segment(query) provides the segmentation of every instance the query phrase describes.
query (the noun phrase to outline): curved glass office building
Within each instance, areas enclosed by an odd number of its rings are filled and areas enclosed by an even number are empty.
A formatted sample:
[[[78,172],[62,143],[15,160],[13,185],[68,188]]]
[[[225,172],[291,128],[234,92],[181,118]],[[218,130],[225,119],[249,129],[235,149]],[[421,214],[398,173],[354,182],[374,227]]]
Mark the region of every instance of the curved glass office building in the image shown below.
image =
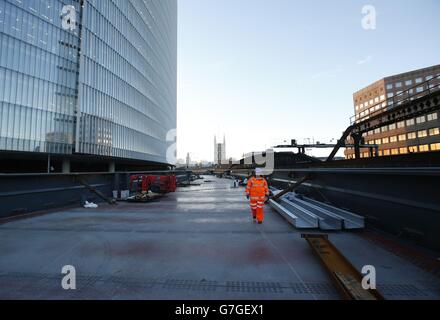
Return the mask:
[[[166,152],[172,141],[167,141],[167,133],[176,127],[177,29],[177,0],[28,0],[24,1],[0,0],[0,150],[4,152],[29,152],[42,154],[63,155],[67,160],[71,155],[78,159],[79,155],[101,157],[117,161],[126,159],[156,163],[167,163]]]

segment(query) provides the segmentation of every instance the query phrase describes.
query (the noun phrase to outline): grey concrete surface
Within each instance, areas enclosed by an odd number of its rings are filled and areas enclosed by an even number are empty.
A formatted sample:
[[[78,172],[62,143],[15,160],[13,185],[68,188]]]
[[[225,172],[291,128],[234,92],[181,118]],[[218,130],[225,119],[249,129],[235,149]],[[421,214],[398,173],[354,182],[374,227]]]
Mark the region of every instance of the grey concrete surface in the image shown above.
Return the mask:
[[[98,209],[71,209],[0,225],[0,299],[6,299],[339,299],[338,295],[328,275],[305,241],[301,237],[301,232],[293,228],[276,213],[267,207],[265,224],[261,225],[253,224],[243,189],[231,189],[232,181],[208,177],[213,182],[205,182],[199,187],[181,188],[160,201],[146,204],[121,203],[117,206],[101,204]],[[440,287],[438,280],[402,259],[382,249],[354,233],[331,233],[330,238],[359,270],[364,265],[374,265],[377,269],[379,288],[388,299],[439,299]],[[69,264],[76,268],[77,290],[63,291],[61,268]]]

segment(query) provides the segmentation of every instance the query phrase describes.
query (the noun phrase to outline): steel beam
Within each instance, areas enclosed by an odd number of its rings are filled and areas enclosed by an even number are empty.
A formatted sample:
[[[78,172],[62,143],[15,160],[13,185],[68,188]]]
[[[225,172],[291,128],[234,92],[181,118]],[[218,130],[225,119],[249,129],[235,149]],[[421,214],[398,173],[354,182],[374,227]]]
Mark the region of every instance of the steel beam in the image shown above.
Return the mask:
[[[302,236],[309,244],[324,266],[336,286],[345,300],[384,300],[384,298],[377,289],[371,289],[365,290],[362,285],[363,276],[337,248],[332,243],[328,238],[328,235],[316,234],[303,234]]]

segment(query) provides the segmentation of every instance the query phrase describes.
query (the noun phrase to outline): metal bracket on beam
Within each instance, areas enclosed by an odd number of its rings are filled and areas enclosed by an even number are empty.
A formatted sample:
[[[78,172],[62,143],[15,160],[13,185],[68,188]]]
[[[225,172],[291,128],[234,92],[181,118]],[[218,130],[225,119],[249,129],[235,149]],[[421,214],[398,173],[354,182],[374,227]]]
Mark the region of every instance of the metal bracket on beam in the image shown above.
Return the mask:
[[[342,139],[339,139],[336,145],[329,156],[326,161],[328,162],[333,160],[337,153],[341,147],[345,146],[345,142],[348,137],[352,132],[354,128],[354,126],[352,125],[345,130],[341,138]]]

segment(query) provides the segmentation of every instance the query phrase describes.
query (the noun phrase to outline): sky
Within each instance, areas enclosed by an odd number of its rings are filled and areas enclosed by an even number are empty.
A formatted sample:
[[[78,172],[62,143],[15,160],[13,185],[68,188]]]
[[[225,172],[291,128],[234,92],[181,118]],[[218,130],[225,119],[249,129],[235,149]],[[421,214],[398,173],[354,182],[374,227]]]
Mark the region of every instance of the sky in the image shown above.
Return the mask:
[[[300,143],[311,141],[329,142],[340,137],[349,123],[349,118],[354,114],[352,94],[371,83],[387,76],[433,65],[440,64],[440,23],[438,16],[440,0],[399,0],[375,1],[341,0],[337,1],[255,0],[178,0],[179,7],[178,40],[178,158],[184,159],[189,151],[192,161],[214,160],[214,135],[225,136],[227,157],[240,158],[244,153],[263,150],[295,138]],[[364,29],[362,22],[365,16],[361,11],[368,4],[376,9],[376,29]]]

